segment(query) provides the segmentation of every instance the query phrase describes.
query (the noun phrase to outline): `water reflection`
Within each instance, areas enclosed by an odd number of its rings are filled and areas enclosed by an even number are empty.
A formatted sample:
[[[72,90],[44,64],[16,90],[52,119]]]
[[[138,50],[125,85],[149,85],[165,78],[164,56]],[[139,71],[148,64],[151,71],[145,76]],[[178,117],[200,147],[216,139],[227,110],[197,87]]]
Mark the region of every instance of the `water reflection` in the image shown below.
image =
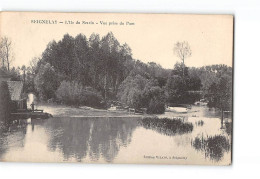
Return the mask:
[[[7,122],[4,126],[0,127],[0,160],[4,154],[11,148],[13,148],[18,149],[23,147],[25,142],[24,140],[26,135],[26,121],[22,120],[21,120],[16,123],[12,124],[8,123]]]
[[[127,118],[123,119],[103,118],[97,118],[93,119],[89,118],[53,118],[55,119],[48,120],[45,125],[46,126],[46,130],[50,137],[48,144],[49,149],[53,151],[58,149],[62,151],[65,160],[72,158],[76,158],[79,162],[88,155],[92,161],[97,161],[100,157],[104,158],[107,162],[111,162],[116,156],[121,146],[127,146],[131,141],[132,133],[137,126],[136,119]]]
[[[187,161],[153,160],[143,161],[146,163],[171,163],[210,164],[214,163],[221,164],[226,164],[231,156],[231,143],[232,121],[227,119],[224,123],[224,128],[221,128],[221,121],[219,117],[212,117],[214,112],[206,117],[200,116],[208,110],[200,108],[195,118],[191,116],[194,114],[186,114],[189,116],[166,116],[169,118],[140,118],[122,117],[104,118],[90,117],[86,118],[72,117],[60,117],[41,120],[39,119],[21,120],[11,124],[6,124],[4,128],[0,128],[0,161],[20,161],[43,162],[94,162],[98,163],[111,162],[121,163],[126,162],[135,163],[143,159],[143,155],[168,156],[187,156]]]

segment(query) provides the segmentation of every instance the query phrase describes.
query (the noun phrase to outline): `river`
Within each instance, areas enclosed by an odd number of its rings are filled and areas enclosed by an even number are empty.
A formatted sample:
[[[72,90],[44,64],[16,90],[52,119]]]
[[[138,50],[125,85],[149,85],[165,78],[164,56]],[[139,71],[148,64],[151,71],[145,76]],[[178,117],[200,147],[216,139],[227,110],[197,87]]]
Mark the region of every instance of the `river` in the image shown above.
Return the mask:
[[[171,164],[191,164],[214,165],[226,165],[230,164],[231,156],[231,123],[226,122],[222,128],[219,112],[210,110],[206,107],[200,106],[193,106],[191,110],[186,114],[179,115],[182,121],[193,124],[193,130],[187,133],[173,132],[163,125],[160,118],[151,125],[145,125],[142,123],[143,117],[138,116],[112,117],[55,117],[44,120],[34,119],[30,119],[19,124],[12,124],[5,128],[0,130],[0,161],[45,162],[76,162],[99,163],[138,163]],[[169,112],[158,117],[167,117],[172,118],[173,114]]]

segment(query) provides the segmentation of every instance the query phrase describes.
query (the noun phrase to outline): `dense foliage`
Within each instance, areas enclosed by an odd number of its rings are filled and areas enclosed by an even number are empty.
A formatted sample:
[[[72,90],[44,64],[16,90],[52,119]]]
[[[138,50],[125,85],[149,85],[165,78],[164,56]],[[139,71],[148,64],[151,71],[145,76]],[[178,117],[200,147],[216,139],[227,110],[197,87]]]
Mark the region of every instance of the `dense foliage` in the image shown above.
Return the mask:
[[[88,106],[101,107],[102,101],[102,97],[97,91],[90,87],[86,87],[79,83],[74,81],[71,82],[63,81],[60,85],[56,92],[57,100],[65,104],[70,105],[78,105],[76,106],[84,105]]]
[[[232,74],[233,76],[232,68],[225,65],[213,65],[209,66],[205,66],[200,68],[191,68],[190,70],[190,74],[201,79],[203,96],[208,102],[208,106],[211,107],[215,107],[224,110],[231,110],[232,108],[232,96],[233,92],[232,85],[233,81],[232,80]]]
[[[42,63],[39,68],[39,70],[35,77],[34,81],[35,85],[35,88],[39,94],[40,98],[40,99],[44,100],[48,99],[56,97],[55,96],[55,92],[59,86],[59,80],[58,75],[55,71],[54,67],[53,67],[48,63]]]
[[[131,50],[127,44],[120,45],[112,33],[108,33],[107,35],[100,39],[99,35],[95,34],[92,34],[89,39],[85,36],[81,34],[77,35],[75,38],[67,34],[63,38],[60,42],[51,41],[42,55],[41,63],[48,63],[54,69],[56,74],[60,75],[59,81],[76,81],[85,86],[90,86],[101,92],[105,99],[115,97],[117,91],[120,84],[127,76],[133,65],[133,61],[131,55]]]
[[[45,101],[52,101],[76,106],[83,105],[95,107],[109,107],[112,101],[116,101],[123,106],[138,109],[144,109],[149,113],[164,113],[166,104],[170,106],[181,104],[193,104],[194,102],[204,98],[208,103],[210,107],[216,107],[222,109],[231,108],[232,96],[232,68],[225,65],[214,65],[201,67],[197,68],[193,67],[186,67],[182,58],[182,63],[176,63],[172,70],[162,68],[160,65],[153,62],[144,63],[139,60],[133,59],[131,48],[126,44],[120,44],[111,32],[101,38],[98,34],[91,34],[89,38],[82,34],[78,34],[75,38],[66,33],[60,41],[52,41],[48,44],[41,57],[33,59],[28,67],[24,66],[16,68],[12,68],[8,69],[2,65],[1,70],[6,72],[14,80],[20,80],[24,82],[24,89],[26,93],[33,92],[38,95],[39,99]]]
[[[147,112],[150,113],[164,113],[165,109],[165,96],[164,92],[162,88],[158,86],[158,84],[157,80],[153,79],[154,80],[148,79],[147,79],[139,75],[133,76],[129,75],[123,82],[120,86],[118,94],[118,97],[120,101],[129,106],[135,108],[147,108]]]
[[[202,97],[199,92],[201,88],[201,81],[199,77],[190,75],[187,67],[185,67],[184,73],[184,77],[183,74],[181,64],[177,63],[174,68],[167,80],[165,90],[168,103],[173,104],[192,104],[196,101],[197,101]]]
[[[143,108],[147,108],[147,112],[152,113],[163,113],[165,105],[165,97],[163,88],[166,84],[169,71],[164,69],[159,65],[155,63],[151,63],[145,64],[138,60],[133,59],[130,47],[126,44],[121,45],[117,40],[112,33],[108,33],[107,35],[101,38],[98,34],[93,34],[88,38],[80,33],[75,38],[66,34],[60,42],[53,41],[49,43],[45,51],[43,52],[42,57],[36,65],[35,69],[36,73],[34,80],[34,88],[37,92],[42,100],[54,99],[58,102],[62,102],[66,104],[77,105],[104,106],[101,102],[107,102],[110,100],[118,100],[125,105],[136,109]],[[92,89],[90,93],[87,89]]]

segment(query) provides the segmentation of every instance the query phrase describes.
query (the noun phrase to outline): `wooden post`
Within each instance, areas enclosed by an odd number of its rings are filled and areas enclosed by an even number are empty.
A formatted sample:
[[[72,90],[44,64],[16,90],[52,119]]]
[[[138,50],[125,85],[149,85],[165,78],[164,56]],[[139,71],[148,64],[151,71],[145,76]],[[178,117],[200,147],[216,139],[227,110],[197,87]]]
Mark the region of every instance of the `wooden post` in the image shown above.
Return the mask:
[[[221,119],[221,129],[223,129],[223,124],[224,116],[224,112],[222,108],[221,110],[221,114],[222,112]]]

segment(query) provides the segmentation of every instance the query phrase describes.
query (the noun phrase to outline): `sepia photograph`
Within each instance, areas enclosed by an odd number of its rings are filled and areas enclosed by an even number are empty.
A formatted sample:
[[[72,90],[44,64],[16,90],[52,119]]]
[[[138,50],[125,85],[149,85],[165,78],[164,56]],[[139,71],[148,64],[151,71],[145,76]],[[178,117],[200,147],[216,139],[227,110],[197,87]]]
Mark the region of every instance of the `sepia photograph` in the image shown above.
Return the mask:
[[[234,15],[157,14],[121,13],[61,13],[39,12],[0,12],[0,157],[0,162],[88,163],[127,164],[170,164],[193,165],[232,165],[233,111],[233,37]]]

